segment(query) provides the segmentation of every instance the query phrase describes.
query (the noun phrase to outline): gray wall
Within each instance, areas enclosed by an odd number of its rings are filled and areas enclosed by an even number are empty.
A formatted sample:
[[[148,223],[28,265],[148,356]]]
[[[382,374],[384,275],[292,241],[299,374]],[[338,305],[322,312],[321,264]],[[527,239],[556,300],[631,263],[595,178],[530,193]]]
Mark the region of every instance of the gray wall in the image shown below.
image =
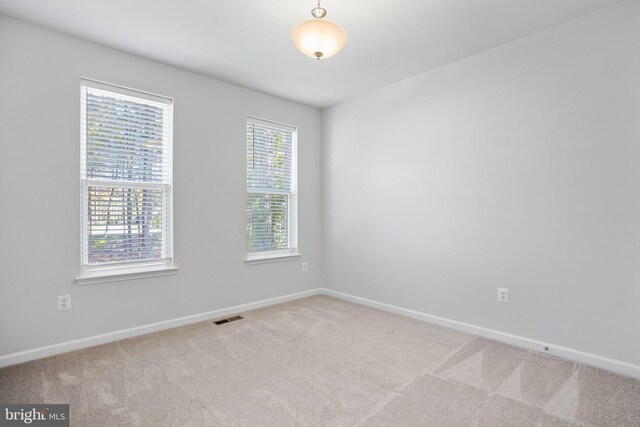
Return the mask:
[[[0,355],[66,341],[320,287],[321,242],[320,111],[262,94],[0,16]],[[79,90],[81,76],[175,97],[174,172],[175,258],[180,270],[176,276],[83,286],[73,284],[79,269]],[[309,272],[301,273],[300,260],[247,267],[243,263],[245,252],[245,119],[249,115],[282,122],[299,127],[299,242],[304,261],[309,261]],[[59,294],[72,294],[72,310],[57,312],[56,299]]]
[[[637,364],[640,360],[640,51],[637,3],[630,1],[404,81],[326,110],[323,117],[323,162],[325,286],[341,292]],[[497,286],[510,288],[510,303],[497,303]]]

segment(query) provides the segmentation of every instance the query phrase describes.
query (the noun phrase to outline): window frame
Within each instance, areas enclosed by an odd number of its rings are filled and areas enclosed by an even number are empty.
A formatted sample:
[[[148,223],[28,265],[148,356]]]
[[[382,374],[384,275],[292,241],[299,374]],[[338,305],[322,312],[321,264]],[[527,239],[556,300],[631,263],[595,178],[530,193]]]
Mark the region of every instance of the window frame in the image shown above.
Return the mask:
[[[288,226],[287,231],[289,244],[289,248],[284,249],[261,251],[249,251],[247,242],[245,242],[246,246],[245,264],[249,265],[292,260],[301,258],[301,254],[299,250],[298,231],[298,176],[297,167],[298,161],[297,157],[298,127],[252,116],[247,116],[245,126],[245,156],[244,160],[245,166],[245,227],[249,226],[249,216],[247,210],[247,195],[251,193],[263,194],[260,192],[250,191],[248,184],[247,168],[248,164],[247,137],[247,129],[250,124],[255,124],[287,132],[291,132],[291,187],[289,194],[289,205]],[[245,228],[245,239],[249,238]]]
[[[173,116],[174,102],[173,98],[86,78],[82,78],[80,82],[80,206],[81,223],[80,227],[80,274],[76,278],[76,282],[80,285],[119,281],[176,274],[178,269],[174,264],[173,239]],[[85,226],[88,222],[88,190],[90,186],[101,186],[106,180],[88,178],[86,174],[87,156],[87,109],[86,100],[88,91],[105,92],[109,95],[162,108],[169,116],[163,129],[163,149],[166,149],[166,182],[160,183],[146,183],[139,181],[122,181],[125,187],[151,189],[166,189],[166,196],[162,197],[165,204],[162,226],[166,232],[163,236],[163,258],[155,259],[99,264],[88,264],[88,256],[82,248],[88,243],[88,230]]]

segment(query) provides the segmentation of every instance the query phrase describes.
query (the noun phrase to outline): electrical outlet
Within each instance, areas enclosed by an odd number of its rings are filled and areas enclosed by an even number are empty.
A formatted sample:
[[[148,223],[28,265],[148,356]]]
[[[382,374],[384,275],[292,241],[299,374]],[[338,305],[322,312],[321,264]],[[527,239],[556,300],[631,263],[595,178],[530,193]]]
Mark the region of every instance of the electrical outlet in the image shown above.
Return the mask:
[[[301,270],[304,272],[308,271],[308,266],[307,262],[302,262],[301,266]]]
[[[500,302],[508,302],[508,289],[506,288],[498,288],[497,300]]]
[[[58,310],[63,310],[70,309],[71,307],[71,296],[69,295],[59,295],[57,300],[58,304]]]

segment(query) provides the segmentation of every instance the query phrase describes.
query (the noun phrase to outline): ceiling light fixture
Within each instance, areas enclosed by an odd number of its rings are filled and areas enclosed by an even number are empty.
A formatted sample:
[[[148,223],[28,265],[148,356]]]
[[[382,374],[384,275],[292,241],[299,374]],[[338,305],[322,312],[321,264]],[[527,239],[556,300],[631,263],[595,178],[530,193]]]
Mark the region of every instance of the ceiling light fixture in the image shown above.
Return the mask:
[[[318,0],[317,6],[311,10],[313,18],[302,21],[295,26],[291,33],[292,40],[297,49],[307,56],[318,59],[323,58],[328,58],[338,53],[345,46],[347,39],[346,31],[338,24],[325,18],[327,11],[320,6],[320,0]]]

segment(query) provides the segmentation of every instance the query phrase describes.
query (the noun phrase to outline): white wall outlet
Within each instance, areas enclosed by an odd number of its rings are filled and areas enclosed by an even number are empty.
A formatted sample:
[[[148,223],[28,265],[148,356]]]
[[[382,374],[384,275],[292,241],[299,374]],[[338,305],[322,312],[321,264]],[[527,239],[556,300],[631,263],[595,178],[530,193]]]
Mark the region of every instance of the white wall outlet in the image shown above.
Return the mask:
[[[500,302],[508,302],[508,288],[498,288],[497,299]]]
[[[70,309],[71,307],[71,296],[69,295],[59,295],[57,300],[58,304],[58,310],[63,310]]]
[[[308,271],[308,266],[307,262],[302,262],[301,266],[301,270],[304,272]]]

